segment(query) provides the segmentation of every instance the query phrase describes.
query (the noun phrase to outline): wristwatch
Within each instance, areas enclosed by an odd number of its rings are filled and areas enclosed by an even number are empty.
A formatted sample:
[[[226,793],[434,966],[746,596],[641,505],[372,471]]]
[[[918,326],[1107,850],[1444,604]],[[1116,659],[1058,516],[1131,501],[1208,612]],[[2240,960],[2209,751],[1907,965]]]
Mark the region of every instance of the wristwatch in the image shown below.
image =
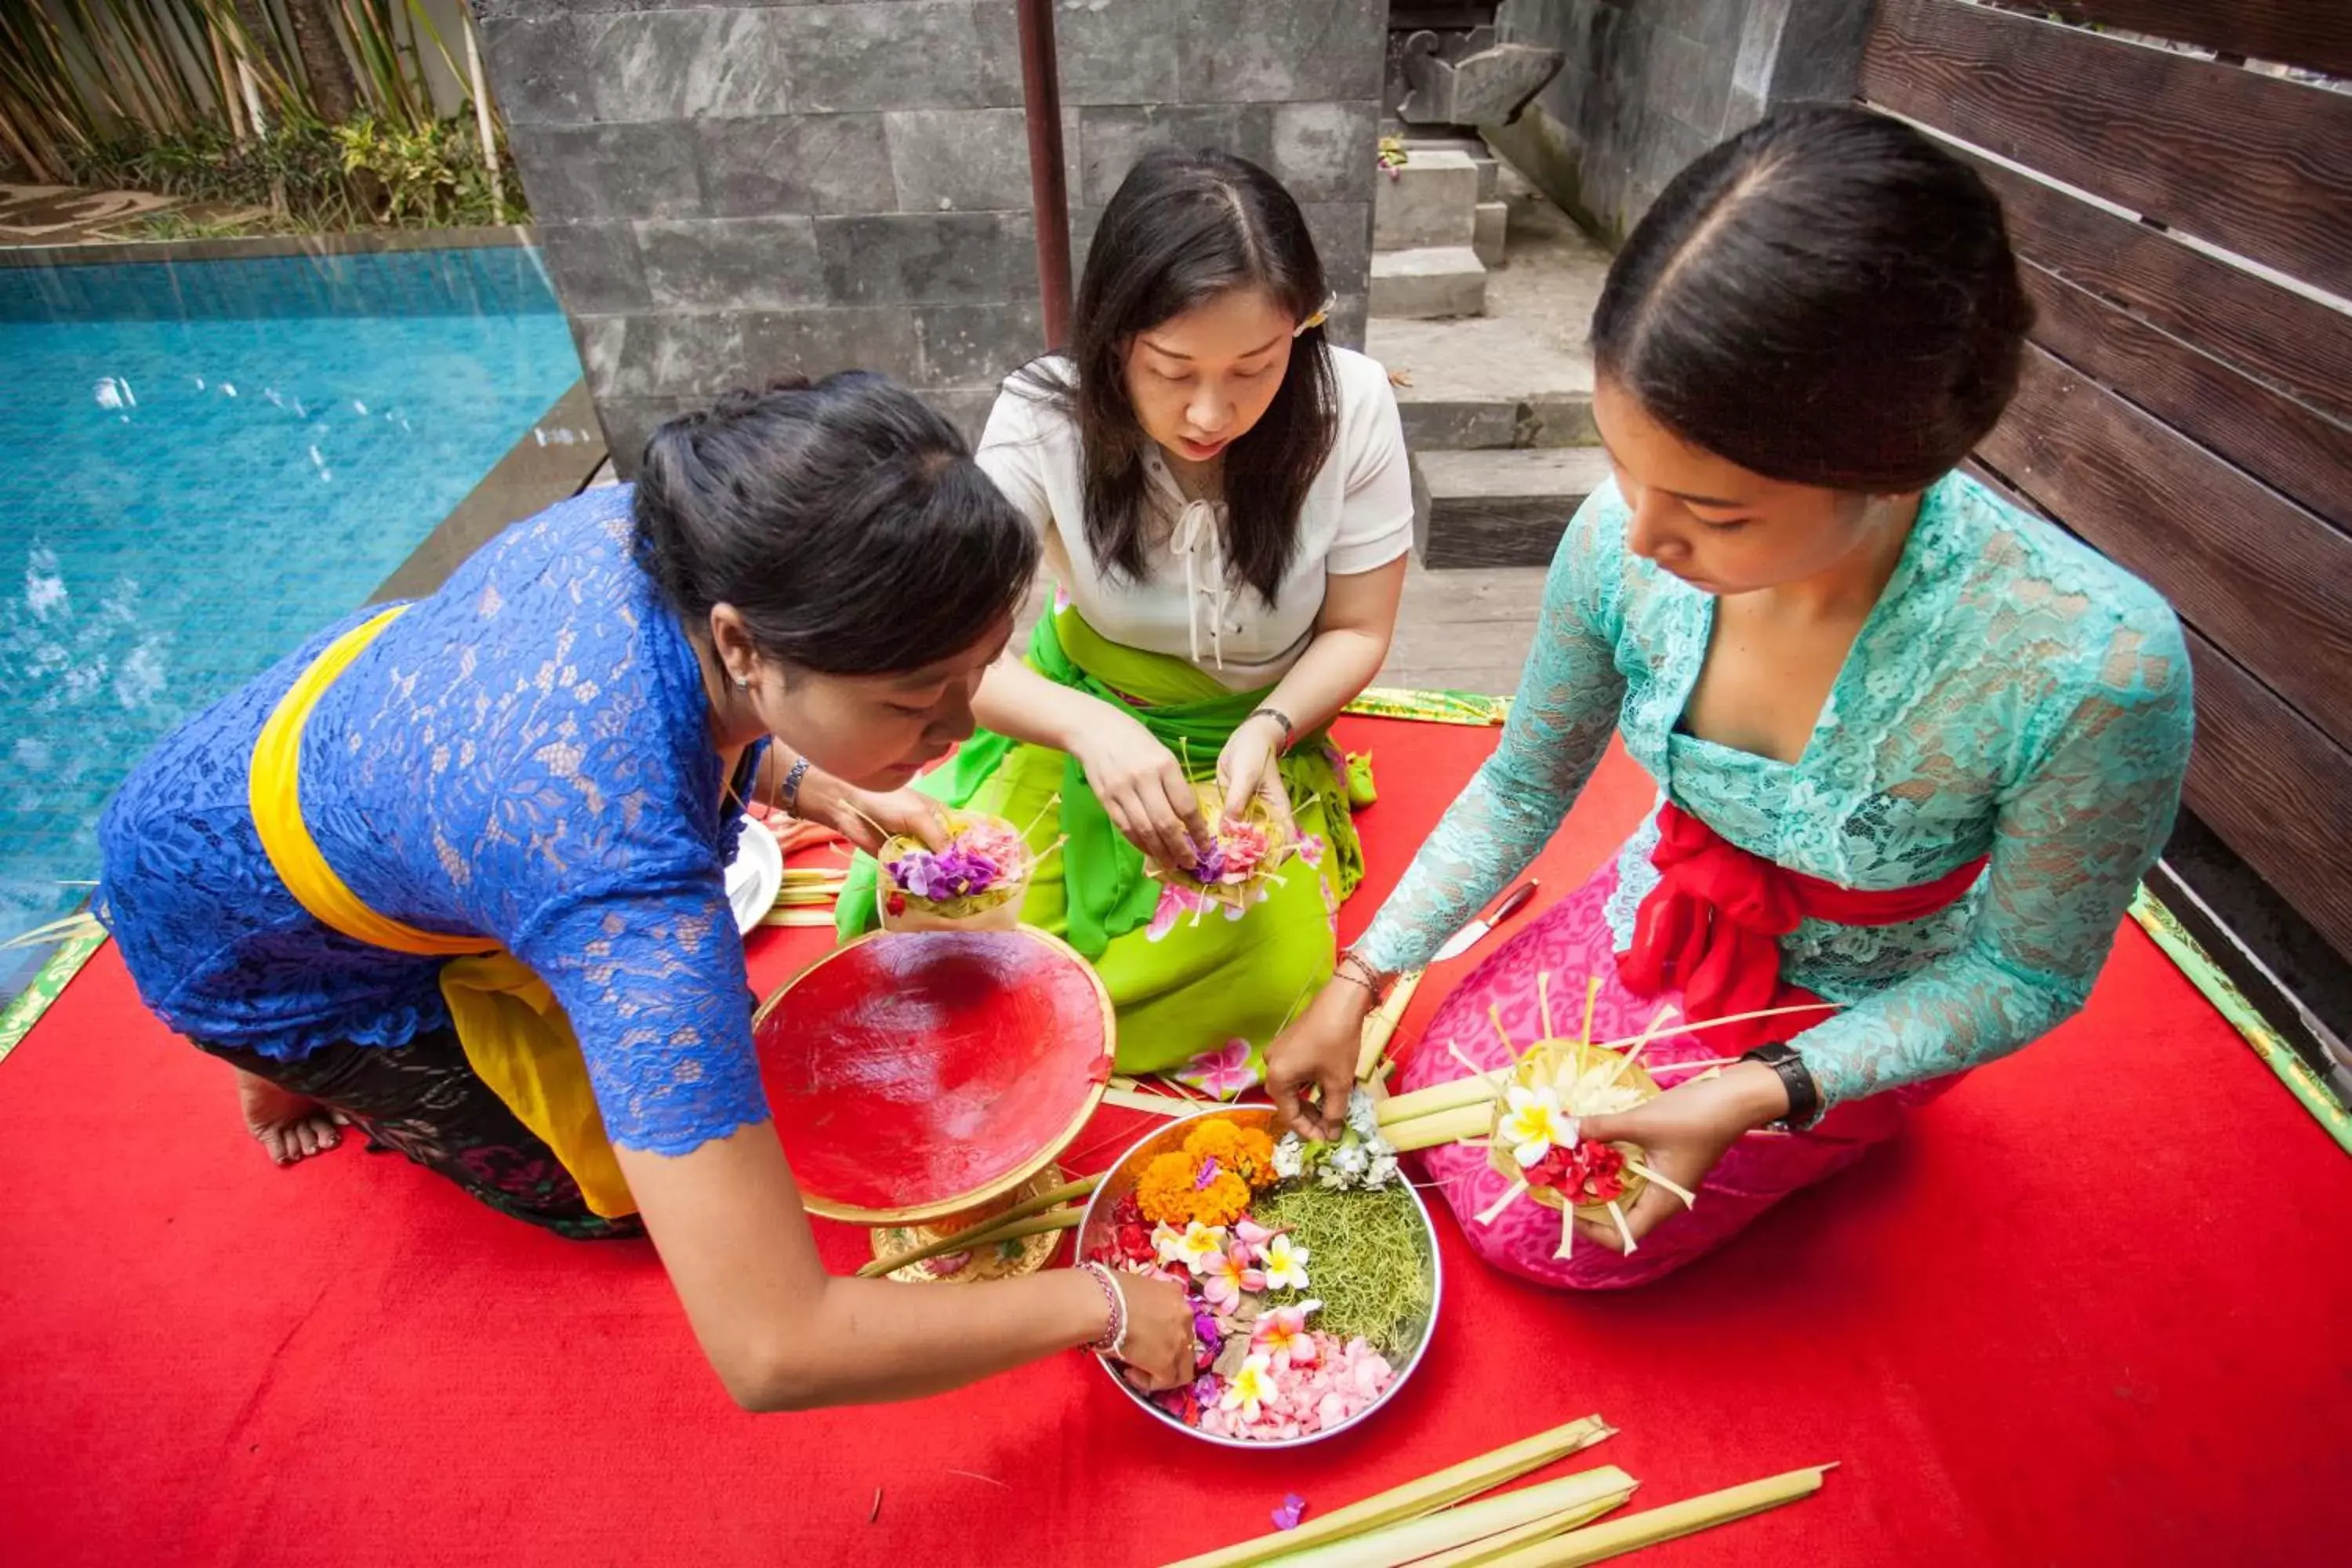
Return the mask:
[[[1809,1128],[1820,1120],[1823,1110],[1819,1088],[1798,1051],[1786,1043],[1773,1042],[1751,1049],[1739,1059],[1758,1061],[1774,1069],[1788,1092],[1789,1109],[1785,1116],[1768,1124],[1769,1131],[1793,1131]]]

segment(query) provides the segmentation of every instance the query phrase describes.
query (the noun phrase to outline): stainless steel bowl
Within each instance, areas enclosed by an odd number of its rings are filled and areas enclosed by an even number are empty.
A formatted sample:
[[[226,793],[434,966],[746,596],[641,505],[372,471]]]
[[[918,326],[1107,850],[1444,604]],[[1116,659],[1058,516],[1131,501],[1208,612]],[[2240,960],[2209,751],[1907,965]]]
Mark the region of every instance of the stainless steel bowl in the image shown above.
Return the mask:
[[[1150,1416],[1195,1439],[1223,1447],[1255,1451],[1304,1447],[1333,1437],[1370,1418],[1396,1395],[1425,1357],[1443,1307],[1443,1270],[1435,1232],[1426,1204],[1418,1190],[1408,1184],[1403,1186],[1419,1218],[1422,1250],[1432,1286],[1429,1315],[1419,1341],[1396,1367],[1396,1378],[1380,1398],[1349,1419],[1322,1432],[1293,1438],[1260,1440],[1222,1436],[1188,1425],[1136,1389],[1107,1358],[1097,1358],[1112,1384]],[[1173,1121],[1150,1133],[1129,1149],[1103,1177],[1087,1208],[1078,1231],[1077,1257],[1086,1258],[1108,1238],[1111,1211],[1135,1186],[1145,1165],[1154,1155],[1180,1150],[1193,1121],[1218,1115],[1243,1126],[1261,1127],[1278,1137],[1274,1110],[1265,1107],[1218,1107]]]

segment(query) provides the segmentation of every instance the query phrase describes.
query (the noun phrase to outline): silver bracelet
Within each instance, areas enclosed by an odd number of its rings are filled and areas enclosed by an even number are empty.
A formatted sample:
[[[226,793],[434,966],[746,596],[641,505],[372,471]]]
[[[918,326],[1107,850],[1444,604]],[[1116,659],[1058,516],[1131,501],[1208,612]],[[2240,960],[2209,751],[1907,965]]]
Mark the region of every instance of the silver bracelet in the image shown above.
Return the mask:
[[[803,782],[811,766],[807,758],[798,756],[788,770],[780,788],[778,801],[779,808],[788,816],[798,817],[799,796]]]
[[[1080,1271],[1091,1274],[1103,1292],[1108,1310],[1108,1323],[1103,1334],[1086,1347],[1104,1356],[1117,1359],[1122,1352],[1129,1328],[1129,1314],[1123,1294],[1105,1265],[1092,1260],[1078,1264]]]

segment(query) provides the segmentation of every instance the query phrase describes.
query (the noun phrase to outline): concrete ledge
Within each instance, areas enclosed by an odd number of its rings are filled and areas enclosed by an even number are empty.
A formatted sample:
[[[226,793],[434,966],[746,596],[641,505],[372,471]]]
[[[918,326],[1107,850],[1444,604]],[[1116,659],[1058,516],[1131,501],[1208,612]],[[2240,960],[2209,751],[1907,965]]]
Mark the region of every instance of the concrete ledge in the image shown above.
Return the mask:
[[[1609,477],[1608,457],[1597,448],[1566,448],[1555,450],[1421,452],[1413,458],[1428,500],[1416,512],[1415,546],[1423,565],[1433,569],[1479,566],[1532,566],[1549,563],[1577,507]]]
[[[1370,313],[1375,317],[1429,319],[1481,315],[1486,306],[1486,269],[1472,248],[1465,246],[1420,248],[1374,254],[1370,270]]]
[[[524,247],[535,244],[534,230],[528,225],[445,228],[407,228],[203,239],[12,246],[0,247],[0,268],[39,268],[155,263]]]

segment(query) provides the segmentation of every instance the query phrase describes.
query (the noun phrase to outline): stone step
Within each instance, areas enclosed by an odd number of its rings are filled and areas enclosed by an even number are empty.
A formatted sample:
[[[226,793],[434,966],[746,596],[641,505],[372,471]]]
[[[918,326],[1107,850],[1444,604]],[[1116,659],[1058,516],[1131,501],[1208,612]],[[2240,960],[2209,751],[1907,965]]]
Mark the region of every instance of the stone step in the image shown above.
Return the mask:
[[[1508,220],[1508,204],[1500,200],[1480,202],[1474,210],[1473,251],[1490,270],[1503,267],[1506,263]]]
[[[1479,167],[1467,154],[1453,152],[1433,151],[1411,154],[1403,165],[1375,179],[1373,244],[1374,251],[1402,251],[1435,247],[1469,247],[1473,242],[1480,184]]]
[[[1424,137],[1408,133],[1402,138],[1409,160],[1433,153],[1451,153],[1468,157],[1479,172],[1478,199],[1482,204],[1496,198],[1500,165],[1496,155],[1482,140],[1473,137]]]
[[[1415,547],[1422,564],[1429,569],[1541,565],[1549,563],[1572,515],[1587,496],[1607,480],[1611,469],[1605,454],[1595,447],[1546,450],[1471,451],[1423,451],[1415,454]]]
[[[1475,252],[1467,244],[1375,252],[1371,261],[1370,286],[1370,316],[1424,320],[1480,315],[1485,310],[1487,272]]]
[[[1398,387],[1396,393],[1407,447],[1414,451],[1468,451],[1517,449],[1555,449],[1595,444],[1591,392],[1555,392],[1517,396],[1446,396],[1440,388],[1427,395],[1418,387]]]

